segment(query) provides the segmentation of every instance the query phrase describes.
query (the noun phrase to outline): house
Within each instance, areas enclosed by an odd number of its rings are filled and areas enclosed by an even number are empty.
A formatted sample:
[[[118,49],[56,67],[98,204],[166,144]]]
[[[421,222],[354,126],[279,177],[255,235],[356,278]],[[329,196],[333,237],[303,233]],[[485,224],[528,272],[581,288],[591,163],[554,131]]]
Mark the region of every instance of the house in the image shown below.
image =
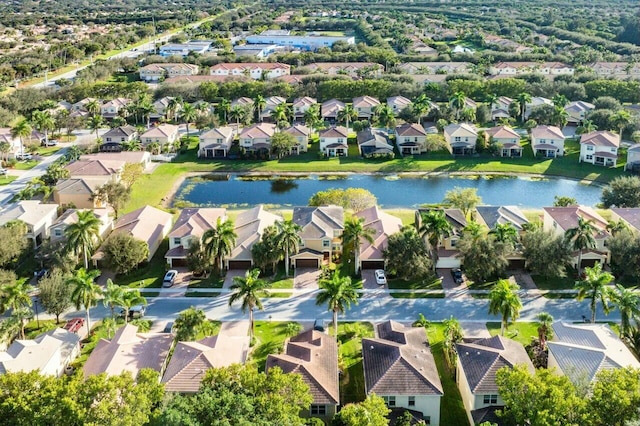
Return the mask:
[[[270,55],[278,50],[278,46],[274,44],[247,44],[245,45],[237,45],[233,46],[233,51],[237,58],[244,57],[254,57],[257,59],[266,59]]]
[[[100,147],[100,152],[119,152],[123,150],[123,145],[131,142],[137,139],[139,135],[136,128],[129,125],[125,125],[108,130],[102,137],[103,141]]]
[[[462,235],[462,231],[467,225],[467,220],[464,214],[460,209],[454,208],[445,208],[441,209],[436,209],[443,212],[447,221],[451,226],[452,232],[449,236],[442,239],[440,247],[438,247],[438,260],[435,268],[460,268],[461,264],[460,260],[457,256],[458,252],[456,248],[458,242]],[[415,213],[415,224],[419,230],[422,223],[422,215],[434,209],[426,208],[427,209],[418,209]]]
[[[321,265],[327,263],[331,260],[334,253],[342,251],[341,242],[341,236],[344,229],[344,212],[342,207],[336,206],[306,207],[294,207],[292,221],[302,228],[298,235],[301,237],[300,251],[291,257],[294,268],[304,267],[320,268]]]
[[[500,336],[476,340],[470,343],[456,343],[457,363],[456,379],[461,396],[471,424],[476,424],[476,418],[480,415],[484,414],[483,410],[492,407],[502,407],[504,403],[499,394],[496,382],[496,372],[502,368],[512,368],[518,365],[523,365],[533,374],[535,370],[522,344]]]
[[[91,161],[95,160],[112,161],[121,161],[125,163],[137,164],[141,164],[145,171],[151,164],[151,153],[144,151],[123,151],[121,152],[114,152],[108,153],[104,152],[93,154],[84,154],[80,156],[80,161]]]
[[[254,104],[254,100],[248,97],[242,97],[235,99],[230,104],[231,108],[238,106],[247,109],[253,108]]]
[[[625,170],[636,171],[640,168],[640,144],[635,144],[628,147],[627,152],[627,158],[625,166]]]
[[[440,403],[444,393],[434,358],[424,328],[404,326],[394,321],[386,321],[375,326],[376,338],[362,338],[362,349],[365,389],[366,394],[375,394],[382,397],[389,408],[400,408],[419,413],[427,425],[440,425]]]
[[[338,349],[336,338],[325,333],[311,329],[289,339],[285,344],[284,351],[280,354],[272,354],[268,355],[265,368],[267,372],[270,368],[279,367],[285,373],[300,374],[303,380],[309,387],[313,399],[308,411],[303,411],[302,416],[319,417],[327,421],[331,420],[336,413],[340,401],[339,382]]]
[[[204,233],[208,230],[215,228],[218,220],[223,221],[227,219],[226,214],[226,210],[222,208],[186,208],[181,210],[180,214],[168,236],[169,242],[169,249],[164,256],[170,268],[187,265],[186,261],[189,248],[194,241],[199,241]]]
[[[84,377],[104,373],[110,376],[118,375],[126,371],[131,373],[135,379],[141,369],[150,368],[162,374],[165,368],[168,355],[173,344],[174,335],[170,333],[138,333],[138,326],[127,324],[117,330],[113,338],[109,340],[103,338],[99,340],[83,367]]]
[[[239,135],[239,146],[249,152],[264,151],[271,152],[271,139],[277,130],[276,125],[271,123],[257,123],[247,127],[243,128]]]
[[[151,128],[144,132],[140,137],[142,144],[146,147],[152,144],[157,143],[162,147],[166,145],[173,146],[179,139],[179,130],[178,126],[170,124],[161,124]]]
[[[604,264],[608,262],[610,253],[605,242],[612,236],[607,229],[608,222],[593,209],[586,206],[571,206],[569,207],[547,207],[543,208],[543,230],[551,232],[559,236],[564,236],[566,232],[570,229],[578,227],[578,218],[589,221],[595,229],[594,235],[595,247],[583,251],[581,254],[577,251],[573,253],[574,257],[572,263],[574,268],[578,268],[578,259],[581,258],[581,263],[580,268],[587,266],[591,267],[597,262]]]
[[[120,97],[107,102],[101,106],[101,115],[106,119],[112,119],[126,112],[127,105],[132,101],[128,99]]]
[[[556,126],[539,125],[531,130],[531,145],[534,155],[549,158],[553,158],[564,155],[564,145],[565,137],[561,130]]]
[[[381,76],[384,71],[384,66],[376,63],[368,62],[327,62],[323,63],[313,63],[303,67],[313,73],[319,73],[331,75],[344,75],[354,78],[366,76],[370,78],[376,78]]]
[[[138,240],[147,243],[149,251],[147,261],[151,260],[162,241],[168,234],[171,228],[172,218],[171,214],[150,206],[146,206],[133,211],[117,219],[111,236],[120,233],[126,233]],[[105,257],[100,248],[93,256],[94,266]]]
[[[275,111],[278,106],[282,104],[286,104],[286,99],[282,97],[278,96],[273,96],[265,99],[265,104],[264,108],[260,112],[260,119],[266,119],[271,118],[272,113]]]
[[[640,363],[626,345],[611,329],[608,324],[576,324],[561,322],[556,322],[552,324],[553,332],[553,339],[547,343],[548,351],[548,369],[554,369],[556,373],[567,376],[575,385],[589,385],[600,371],[621,368],[627,368],[640,369]]]
[[[412,105],[412,101],[407,98],[403,96],[395,96],[387,98],[387,104],[392,110],[396,115],[406,108]]]
[[[355,217],[363,219],[363,227],[374,231],[372,244],[366,240],[361,240],[360,251],[356,270],[365,269],[385,269],[385,262],[383,253],[387,247],[389,237],[394,234],[400,231],[402,227],[402,220],[383,211],[377,205],[355,213]]]
[[[393,153],[393,145],[389,142],[388,135],[385,131],[368,128],[357,133],[356,141],[357,140],[359,153],[363,156],[388,155]]]
[[[427,133],[422,125],[414,123],[405,123],[395,128],[396,143],[398,149],[402,155],[416,155],[427,152],[427,146],[426,142],[427,138]]]
[[[152,121],[157,121],[166,118],[169,112],[170,108],[169,108],[171,103],[174,98],[165,96],[165,97],[159,99],[154,102],[153,105],[154,110],[149,114],[149,119]],[[173,111],[173,115],[176,115],[178,111]]]
[[[217,336],[207,337],[199,341],[189,342],[182,341],[177,343],[162,378],[165,391],[186,394],[193,394],[198,392],[202,380],[208,369],[227,367],[235,363],[242,364],[246,361],[249,348],[249,337],[228,336],[220,332]]]
[[[638,235],[640,234],[640,208],[618,208],[614,207],[610,208],[611,216],[610,221],[616,223],[622,221],[633,234]]]
[[[139,75],[141,80],[148,82],[157,82],[166,78],[197,75],[199,72],[199,68],[197,65],[185,63],[158,63],[156,64],[149,64],[139,69]]]
[[[319,150],[329,157],[348,156],[348,147],[347,142],[348,136],[348,132],[346,128],[342,126],[334,126],[319,131]]]
[[[317,105],[317,101],[315,98],[307,97],[295,98],[292,105],[294,119],[298,119],[303,118],[307,110],[313,105]]]
[[[164,57],[174,56],[180,56],[185,57],[192,53],[200,54],[201,55],[205,53],[210,49],[213,42],[201,40],[194,40],[183,43],[168,43],[159,47],[159,54]]]
[[[501,157],[522,157],[523,149],[520,143],[520,135],[510,127],[504,125],[491,128],[486,130],[486,134],[488,137],[490,143],[495,143],[498,147],[498,152]]]
[[[376,108],[381,104],[378,100],[370,96],[362,96],[353,99],[353,108],[356,112],[359,119],[370,119],[374,115]]]
[[[620,78],[631,77],[640,77],[640,66],[638,63],[626,62],[596,62],[588,65],[588,66],[596,75],[603,77],[616,77]]]
[[[581,135],[580,141],[580,162],[586,162],[595,165],[600,165],[610,167],[615,167],[617,163],[618,149],[620,145],[620,135],[607,131],[594,131]]]
[[[88,97],[81,100],[71,105],[70,112],[73,117],[76,112],[75,116],[84,116],[89,113],[88,109],[88,105],[96,101],[101,106],[101,102],[97,99]]]
[[[240,213],[236,218],[234,222],[236,236],[235,246],[232,250],[230,255],[225,258],[225,261],[227,269],[250,269],[253,265],[253,257],[251,253],[252,248],[255,243],[260,241],[266,228],[273,225],[282,218],[265,210],[264,206],[260,205]]]
[[[283,132],[290,134],[295,138],[297,142],[296,146],[292,150],[294,154],[298,154],[302,152],[307,152],[308,148],[309,138],[312,132],[310,128],[304,125],[300,124],[295,124],[283,130]]]
[[[103,159],[93,160],[82,160],[80,159],[66,165],[65,168],[68,171],[71,178],[92,178],[90,179],[100,178],[109,180],[113,182],[117,182],[120,180],[120,176],[126,163],[121,160],[107,160]]]
[[[566,105],[564,109],[567,113],[567,123],[574,125],[580,125],[584,121],[586,117],[589,112],[595,109],[595,107],[593,104],[583,101],[574,101]]]
[[[4,128],[0,128],[0,143],[4,142],[8,144],[10,148],[9,149],[9,156],[15,156],[16,153],[20,153],[22,148],[22,144],[20,138],[14,138],[11,134],[11,128],[6,127]],[[23,141],[26,145],[27,140]]]
[[[58,204],[44,204],[37,200],[24,200],[8,205],[5,209],[0,211],[0,227],[14,221],[21,221],[26,225],[27,229],[25,237],[33,241],[34,248],[39,247],[49,236],[49,229],[58,216]]]
[[[524,119],[528,119],[533,110],[537,107],[546,105],[547,106],[554,106],[552,100],[542,97],[532,97],[530,102],[526,103],[525,110]]]
[[[255,80],[266,79],[273,79],[285,75],[290,75],[290,65],[286,64],[278,63],[256,62],[258,63],[220,63],[215,65],[210,68],[210,75],[223,76],[244,76],[249,77]]]
[[[56,204],[62,207],[70,207],[82,209],[93,209],[106,207],[106,203],[94,196],[99,187],[103,186],[111,180],[110,176],[99,176],[95,177],[89,177],[71,178],[59,180],[53,190],[53,199]]]
[[[15,340],[5,352],[0,351],[0,375],[10,373],[38,371],[41,375],[48,376],[60,377],[64,374],[66,367],[80,354],[80,335],[60,328],[55,328],[38,336],[32,340]]]
[[[340,101],[335,99],[331,99],[321,104],[321,119],[327,120],[331,122],[335,122],[338,120],[340,111],[344,110],[345,104]]]
[[[475,153],[476,142],[477,138],[477,131],[474,125],[464,123],[459,124],[450,124],[444,128],[444,137],[450,151],[454,155],[471,155]]]
[[[406,74],[422,74],[427,75],[442,74],[440,75],[449,74],[467,74],[472,68],[472,64],[467,62],[408,62],[397,65],[397,69]]]
[[[567,64],[559,62],[545,62],[541,63],[537,62],[499,62],[490,66],[488,71],[490,75],[495,76],[499,75],[504,76],[512,76],[524,74],[536,74],[556,76],[557,75],[572,75],[575,73],[575,69],[571,66]]]
[[[355,44],[355,36],[334,36],[312,35],[292,35],[288,33],[269,34],[268,30],[260,34],[246,37],[247,44],[273,44],[291,49],[297,49],[305,51],[314,51],[320,48],[326,47],[331,48],[333,44],[339,41],[344,42],[351,45]]]
[[[491,114],[492,122],[502,118],[509,119],[511,116],[509,112],[509,108],[514,99],[504,96],[500,96],[496,101],[496,102],[491,105]]]
[[[65,238],[65,233],[68,226],[77,223],[78,219],[78,209],[72,209],[67,210],[50,226],[49,233],[51,241],[59,240]],[[113,221],[109,214],[109,209],[93,209],[94,215],[98,218],[100,222],[98,230],[98,239],[101,239],[107,236],[109,232],[113,229]]]
[[[485,226],[490,230],[495,229],[497,225],[511,225],[521,237],[524,233],[525,229],[529,221],[517,206],[478,206],[476,209],[475,220],[480,224]],[[525,259],[522,254],[522,247],[518,242],[514,242],[515,249],[506,256],[509,263],[507,269],[522,269],[526,268]]]
[[[199,136],[199,142],[198,157],[203,158],[223,158],[227,156],[232,145],[235,136],[235,132],[234,128],[227,126],[214,128],[203,133]]]

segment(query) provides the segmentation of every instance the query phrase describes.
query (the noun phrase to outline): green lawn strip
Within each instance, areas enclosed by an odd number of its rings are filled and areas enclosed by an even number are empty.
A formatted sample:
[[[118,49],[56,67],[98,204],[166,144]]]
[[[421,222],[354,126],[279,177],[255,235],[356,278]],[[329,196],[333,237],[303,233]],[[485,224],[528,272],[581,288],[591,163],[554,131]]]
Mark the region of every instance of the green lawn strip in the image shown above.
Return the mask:
[[[410,293],[406,293],[390,292],[390,296],[394,298],[407,299],[435,298],[445,298],[445,292],[423,293],[416,293],[412,292]]]
[[[397,290],[401,289],[406,290],[442,290],[442,284],[439,279],[425,280],[420,279],[407,281],[400,279],[397,278],[393,279],[388,279],[388,288],[391,290]]]
[[[365,322],[346,322],[338,324],[339,358],[339,362],[342,373],[340,377],[340,397],[342,405],[349,403],[362,401],[366,398],[364,382],[364,378],[362,358],[362,337],[374,337],[373,325]],[[330,333],[333,334],[333,325],[328,325]]]
[[[491,281],[483,283],[476,283],[472,281],[468,281],[467,284],[467,288],[470,290],[491,290],[492,288],[496,283],[495,281]]]
[[[39,156],[47,157],[52,155],[56,153],[62,149],[60,146],[52,146],[50,147],[39,147],[37,152]]]
[[[141,295],[148,299],[149,298],[155,297],[159,297],[160,296],[160,292],[158,291],[143,291],[145,292],[141,292]]]
[[[158,288],[162,287],[162,282],[167,266],[164,256],[168,248],[168,240],[164,240],[158,248],[151,261],[128,274],[117,276],[114,282],[119,285],[134,288]]]
[[[13,167],[17,170],[29,170],[36,166],[39,162],[35,160],[30,160],[26,161],[17,161]]]
[[[531,343],[532,338],[537,338],[538,334],[537,330],[538,324],[534,322],[516,322],[511,324],[510,324],[505,333],[505,337],[512,339],[526,346]],[[500,334],[500,322],[487,322],[486,325],[489,332],[492,336]]]
[[[209,277],[201,279],[190,279],[188,287],[189,289],[202,288],[222,288],[224,283],[224,277],[220,277],[212,273]]]
[[[250,362],[254,363],[258,367],[260,371],[264,371],[267,355],[274,353],[281,353],[283,349],[283,343],[288,336],[286,334],[286,325],[289,322],[255,321],[255,344],[251,352],[250,358]]]
[[[219,334],[221,327],[221,322],[216,320],[206,320],[210,323],[210,327],[205,327],[206,332],[208,333],[205,333],[201,330],[197,335],[195,341],[200,340],[206,337],[216,336]]]
[[[277,279],[272,282],[270,288],[271,289],[293,289],[293,278],[289,278]]]
[[[55,320],[41,320],[37,321],[34,319],[25,324],[25,335],[26,339],[33,339],[39,335],[46,332],[56,328],[64,326],[65,322],[61,320],[60,324],[56,324]],[[37,326],[39,322],[39,327]]]
[[[265,296],[267,298],[285,298],[292,297],[292,293],[286,292],[273,292],[269,291]]]
[[[455,369],[449,369],[445,359],[443,350],[444,332],[444,327],[442,323],[431,323],[427,330],[428,337],[431,349],[439,374],[443,388],[444,394],[441,402],[441,406],[440,410],[441,414],[440,425],[454,425],[465,426],[469,425],[467,416],[458,387],[455,380]]]
[[[401,219],[404,226],[414,225],[415,215],[415,210],[409,209],[388,209],[390,210],[385,210],[385,212]]]
[[[576,278],[576,273],[574,269],[570,268],[567,272],[567,276],[558,278],[548,278],[537,275],[532,275],[531,277],[535,283],[537,288],[541,290],[569,290],[575,288]]]
[[[185,297],[216,297],[220,295],[220,292],[204,291],[188,291],[185,293]]]
[[[7,185],[11,183],[17,179],[19,177],[15,176],[3,175],[5,176],[0,177],[0,186]]]

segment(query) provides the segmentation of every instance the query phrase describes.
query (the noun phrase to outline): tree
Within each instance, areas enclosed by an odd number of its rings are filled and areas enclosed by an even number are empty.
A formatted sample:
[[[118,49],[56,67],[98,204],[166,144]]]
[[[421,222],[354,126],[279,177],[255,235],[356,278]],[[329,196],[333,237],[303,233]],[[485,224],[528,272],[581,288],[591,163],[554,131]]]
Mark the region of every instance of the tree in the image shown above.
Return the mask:
[[[278,235],[278,229],[274,224],[265,228],[260,241],[256,242],[253,246],[251,251],[254,264],[259,267],[262,271],[266,273],[269,266],[271,272],[275,273],[277,264],[281,257],[281,252],[278,247],[278,243],[277,239]]]
[[[89,118],[86,124],[89,129],[95,132],[96,138],[97,141],[99,138],[99,131],[104,125],[104,120],[102,116],[100,115],[94,115],[90,117]]]
[[[124,292],[121,299],[120,303],[126,314],[127,313],[130,311],[131,307],[139,305],[147,305],[147,301],[145,297],[141,296],[140,292],[137,288],[133,290],[129,290]],[[129,315],[127,314],[125,316],[125,323],[129,322],[128,321]]]
[[[144,172],[144,166],[140,163],[126,163],[123,167],[123,169],[121,173],[120,180],[127,188],[131,188],[136,181],[142,176]]]
[[[517,95],[515,99],[518,103],[520,107],[520,116],[521,122],[523,122],[524,123],[526,111],[527,104],[529,104],[532,102],[532,98],[530,94],[525,92],[522,92]]]
[[[491,278],[499,277],[503,274],[509,263],[506,256],[511,250],[511,245],[496,241],[492,235],[481,234],[476,236],[468,232],[463,232],[463,236],[458,242],[457,247],[459,251],[458,255],[464,267],[466,275],[472,280],[476,282],[484,282]]]
[[[196,338],[199,330],[206,321],[206,317],[203,311],[192,306],[191,307],[181,312],[176,319],[175,324],[176,330],[176,341],[194,341]]]
[[[443,343],[444,353],[450,368],[455,368],[457,360],[456,344],[462,342],[463,338],[463,330],[458,320],[452,317],[443,321],[444,329],[444,338]]]
[[[585,298],[589,299],[591,312],[591,322],[595,324],[596,316],[596,306],[599,300],[606,315],[610,312],[609,302],[611,298],[611,293],[608,284],[614,280],[613,275],[608,272],[603,272],[601,263],[597,263],[592,267],[585,267],[585,277],[582,281],[577,282],[575,286],[578,291],[577,300],[582,302]]]
[[[99,239],[99,235],[101,222],[97,217],[92,210],[80,210],[76,211],[77,219],[75,223],[69,224],[65,230],[65,235],[67,239],[67,249],[73,252],[77,255],[81,253],[84,261],[84,268],[88,270],[88,256],[94,248],[95,242]]]
[[[195,276],[199,276],[206,275],[211,269],[213,265],[211,257],[207,255],[202,246],[202,244],[199,240],[195,240],[190,243],[187,253],[186,261],[188,269],[193,272]]]
[[[605,208],[615,207],[626,208],[631,208],[640,207],[640,178],[636,176],[620,176],[615,178],[603,189],[601,199],[602,203]]]
[[[554,201],[553,206],[556,207],[560,207],[577,206],[578,204],[577,200],[575,198],[567,196],[554,196]]]
[[[453,228],[447,219],[443,210],[428,210],[430,211],[420,213],[421,217],[420,224],[418,231],[423,239],[426,239],[429,243],[432,251],[431,258],[434,272],[438,261],[438,249],[441,244],[443,238],[449,237],[453,232]]]
[[[127,233],[114,233],[102,244],[101,249],[104,254],[105,264],[117,274],[127,274],[148,258],[149,254],[149,249],[147,243],[139,240]]]
[[[234,106],[230,108],[228,115],[229,115],[229,118],[234,119],[236,122],[236,128],[238,128],[239,130],[240,121],[244,121],[245,118],[247,114],[246,115],[246,110],[240,105],[234,105]]]
[[[286,324],[286,335],[291,337],[296,335],[300,333],[303,329],[302,325],[300,323],[296,322],[290,322]]]
[[[548,278],[558,278],[566,275],[566,268],[570,263],[572,259],[572,251],[568,241],[561,236],[557,236],[549,231],[545,231],[540,227],[527,231],[522,237],[521,242],[523,247],[522,252],[526,262],[526,266],[533,274]]]
[[[320,292],[316,296],[316,305],[328,304],[328,310],[332,312],[333,318],[334,336],[338,336],[338,314],[344,314],[346,309],[350,309],[351,303],[357,304],[359,296],[357,290],[361,289],[361,284],[357,284],[352,282],[350,277],[342,277],[335,271],[329,279],[321,279],[319,283]]]
[[[1,309],[3,312],[11,308],[13,314],[19,314],[20,324],[20,333],[21,339],[25,339],[24,328],[24,317],[30,315],[23,315],[18,311],[25,311],[32,305],[32,301],[30,295],[32,288],[27,281],[21,280],[17,281],[14,273],[12,281],[3,285],[0,281],[0,301],[2,304]],[[11,280],[11,275],[8,273],[7,277]]]
[[[254,100],[254,104],[255,106],[258,119],[262,122],[263,120],[262,116],[262,112],[264,109],[266,105],[266,101],[264,97],[258,94]]]
[[[446,192],[443,202],[452,207],[460,209],[467,218],[469,214],[477,205],[482,203],[481,197],[477,195],[477,188],[465,188],[455,187],[454,189]]]
[[[26,119],[21,119],[12,127],[10,133],[12,138],[18,138],[20,141],[20,153],[23,154],[24,152],[24,139],[30,137],[32,133],[32,127]]]
[[[15,265],[16,263],[28,247],[29,243],[25,235],[26,229],[23,223],[12,223],[10,222],[4,226],[0,227],[0,241],[3,241],[0,245],[0,268]]]
[[[60,315],[72,306],[71,295],[71,287],[67,285],[64,275],[59,270],[53,270],[49,276],[42,278],[38,284],[40,290],[39,297],[40,302],[46,312],[56,317],[56,325],[60,322]]]
[[[616,284],[615,290],[610,293],[610,298],[613,305],[619,310],[621,318],[620,332],[621,336],[627,336],[629,332],[631,320],[637,318],[640,314],[640,297],[636,291],[636,287],[626,288],[620,284]]]
[[[366,227],[364,225],[364,218],[354,217],[346,221],[342,235],[342,242],[343,246],[351,250],[354,255],[354,266],[356,275],[359,271],[359,257],[362,240],[366,241],[373,245],[375,233],[377,232],[372,228]]]
[[[393,234],[389,237],[387,247],[383,252],[386,268],[389,273],[398,277],[406,281],[417,279],[423,279],[428,276],[432,268],[425,242],[416,231],[414,227],[407,226],[402,228],[400,232]]]
[[[107,283],[105,288],[103,292],[103,305],[109,309],[111,313],[111,319],[115,319],[115,308],[118,306],[123,306],[124,289],[118,285],[114,284],[111,279],[107,279]]]
[[[84,308],[86,315],[87,335],[89,336],[91,332],[90,314],[89,309],[97,305],[97,300],[101,297],[102,292],[99,286],[95,284],[95,280],[100,274],[100,270],[94,270],[88,271],[81,267],[73,276],[66,278],[66,284],[72,287],[71,299],[77,309]]]
[[[457,121],[460,117],[460,113],[464,108],[466,104],[466,96],[464,92],[459,91],[455,92],[449,100],[449,103],[455,111],[455,115]]]
[[[417,116],[417,121],[419,125],[423,117],[428,114],[431,107],[431,100],[423,93],[414,101],[412,107],[413,111]]]
[[[292,135],[286,132],[276,132],[271,139],[271,146],[273,151],[277,156],[279,158],[286,154],[288,155],[291,154],[291,150],[296,146],[297,142],[296,138]]]
[[[54,130],[55,126],[55,121],[50,112],[48,111],[41,111],[37,110],[32,113],[32,120],[33,126],[38,130],[43,132],[45,137],[45,141],[48,142],[48,132]]]
[[[256,268],[257,269],[247,270],[244,277],[234,277],[232,285],[230,287],[231,293],[229,299],[229,306],[231,306],[237,301],[241,301],[241,308],[243,312],[249,311],[250,327],[250,338],[253,339],[254,331],[254,320],[253,313],[255,308],[262,310],[263,306],[261,300],[270,284],[259,278],[260,270]]]
[[[576,128],[576,132],[575,132],[577,135],[586,134],[594,131],[597,130],[597,127],[592,120],[586,119],[582,121],[581,125]]]
[[[377,205],[377,198],[368,190],[361,188],[356,188],[338,189],[332,188],[325,191],[320,191],[314,194],[310,199],[308,203],[309,206],[338,205],[346,209],[350,209],[357,213],[365,209]]]
[[[565,96],[562,94],[556,94],[552,99],[553,105],[557,107],[563,108],[569,103],[569,99]]]
[[[119,212],[129,200],[131,195],[131,188],[126,187],[123,183],[117,182],[108,182],[96,189],[93,198],[103,203],[107,203],[114,211],[115,217],[118,218]]]
[[[371,394],[363,401],[359,403],[350,403],[344,406],[334,418],[333,424],[337,426],[361,426],[366,424],[368,426],[387,426],[389,423],[387,416],[391,411],[386,405],[384,400],[375,394]]]
[[[172,97],[169,101],[166,109],[167,117],[170,121],[174,119],[175,118],[178,111],[182,108],[183,100],[181,97]]]
[[[578,251],[578,257],[577,270],[580,271],[581,267],[583,250],[595,248],[596,244],[594,236],[596,229],[591,220],[587,220],[580,216],[578,219],[578,225],[574,228],[568,229],[565,233],[565,238],[571,245],[573,249]]]
[[[375,115],[380,126],[382,126],[386,129],[390,128],[395,127],[396,121],[394,113],[392,108],[386,103],[378,105],[375,109]]]
[[[489,313],[495,315],[501,315],[501,335],[504,336],[504,333],[510,321],[517,319],[522,308],[522,303],[517,293],[520,288],[517,284],[512,283],[507,280],[499,280],[494,286],[489,293]]]
[[[553,337],[553,331],[552,326],[553,320],[553,316],[546,312],[542,312],[538,314],[537,313],[536,318],[538,322],[538,336],[540,344],[542,349],[545,350],[546,346],[546,342]]]
[[[224,257],[230,255],[234,247],[237,236],[234,229],[234,224],[232,220],[223,220],[220,218],[217,219],[216,227],[209,229],[202,234],[202,244],[205,252],[212,261],[218,271],[222,271]]]
[[[595,417],[593,424],[601,425],[622,426],[627,426],[629,421],[638,421],[639,415],[637,407],[640,405],[640,371],[629,367],[625,368],[602,369],[597,373],[595,382],[592,387],[592,394],[589,400],[589,413]]]
[[[276,224],[277,231],[276,244],[279,251],[285,260],[285,274],[288,278],[289,274],[290,256],[298,252],[302,240],[298,233],[303,229],[291,220],[284,221],[277,221]]]
[[[636,238],[630,230],[626,229],[615,233],[612,237],[607,240],[607,245],[611,254],[611,271],[617,277],[618,281],[624,281],[634,283],[640,280],[640,239]]]
[[[338,112],[337,118],[339,122],[345,122],[346,127],[349,132],[349,124],[358,118],[358,115],[352,105],[346,105],[343,109]]]
[[[186,125],[187,137],[189,137],[189,126],[196,118],[198,114],[195,108],[192,104],[186,103],[182,105],[182,107],[179,113],[180,120]]]
[[[622,138],[623,131],[625,127],[632,123],[632,117],[629,111],[622,109],[613,114],[610,118],[610,123],[617,128],[620,136]]]
[[[493,235],[496,242],[498,242],[511,245],[513,247],[518,241],[519,236],[517,231],[512,224],[507,222],[503,224],[497,222],[493,229],[489,230],[489,235]]]

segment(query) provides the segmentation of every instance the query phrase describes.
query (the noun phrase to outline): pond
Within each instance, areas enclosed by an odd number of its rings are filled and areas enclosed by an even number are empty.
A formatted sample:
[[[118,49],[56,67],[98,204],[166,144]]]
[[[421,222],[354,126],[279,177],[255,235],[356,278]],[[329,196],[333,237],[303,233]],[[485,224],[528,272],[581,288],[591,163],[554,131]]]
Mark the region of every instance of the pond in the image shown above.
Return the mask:
[[[334,175],[330,176],[308,175],[292,177],[232,175],[210,175],[187,178],[179,188],[173,201],[173,206],[222,206],[232,208],[248,207],[259,204],[265,204],[273,206],[288,206],[307,205],[309,198],[316,192],[333,188],[343,188],[355,187],[367,189],[377,197],[379,205],[386,208],[414,208],[422,204],[438,203],[442,201],[446,192],[457,187],[472,187],[477,189],[485,205],[514,205],[532,208],[552,206],[555,195],[574,197],[580,204],[593,206],[600,201],[601,187],[582,183],[570,179],[552,178],[507,177],[498,175],[462,176],[425,176],[399,177],[395,175]]]

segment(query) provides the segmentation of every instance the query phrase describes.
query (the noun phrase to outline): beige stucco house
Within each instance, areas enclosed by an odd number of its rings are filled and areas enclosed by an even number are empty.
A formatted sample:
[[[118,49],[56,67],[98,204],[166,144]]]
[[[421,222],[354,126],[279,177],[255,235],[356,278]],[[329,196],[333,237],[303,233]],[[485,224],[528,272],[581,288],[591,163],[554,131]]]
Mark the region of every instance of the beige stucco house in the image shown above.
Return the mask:
[[[593,132],[582,134],[580,140],[580,154],[579,161],[601,166],[615,167],[617,163],[618,151],[620,144],[620,135],[607,131],[593,131]]]
[[[364,95],[366,96],[357,97],[352,100],[353,105],[353,109],[356,111],[358,118],[365,119],[370,119],[374,114],[377,107],[381,104],[379,100],[370,96]]]
[[[67,209],[51,226],[49,232],[51,241],[59,240],[65,238],[65,231],[69,225],[77,223],[78,219],[78,209]],[[102,208],[92,210],[94,214],[100,221],[98,232],[98,238],[101,239],[107,236],[113,228],[113,221],[109,214],[109,210]]]
[[[99,177],[71,178],[58,181],[53,191],[53,199],[55,203],[62,207],[71,207],[81,209],[88,209],[105,208],[107,204],[98,198],[93,196],[99,188],[111,180],[108,176]]]
[[[342,207],[336,206],[306,207],[294,207],[292,221],[301,227],[299,234],[301,238],[300,251],[291,257],[292,261],[294,267],[307,267],[320,268],[322,264],[329,262],[333,254],[342,251],[341,236],[344,229],[344,212]]]
[[[363,219],[363,227],[374,230],[372,243],[363,239],[361,242],[360,253],[356,270],[365,269],[384,269],[385,263],[383,252],[387,247],[389,237],[394,234],[400,231],[402,227],[402,220],[385,212],[377,206],[373,206],[357,213],[353,216]]]
[[[253,245],[261,240],[263,234],[266,228],[273,225],[283,218],[265,210],[263,205],[260,205],[240,213],[236,218],[234,222],[235,228],[234,230],[237,236],[235,246],[232,250],[231,254],[225,258],[225,262],[228,269],[250,269],[253,265],[253,258],[251,252]]]
[[[422,125],[415,123],[405,123],[395,128],[396,144],[399,150],[402,155],[416,155],[427,152],[427,147],[426,143],[427,137],[427,133]]]
[[[319,150],[329,157],[348,156],[348,147],[347,143],[348,137],[348,130],[343,126],[336,126],[323,129],[318,132],[319,136]]]
[[[165,145],[173,146],[179,139],[179,130],[178,126],[169,124],[161,124],[151,128],[144,132],[140,137],[141,143],[146,147],[154,143],[158,143],[161,147]]]
[[[271,151],[271,139],[277,130],[276,125],[271,123],[257,123],[243,129],[238,136],[240,147],[241,147],[248,151],[256,151],[265,150],[270,153]]]
[[[476,143],[478,136],[476,127],[468,123],[454,124],[447,125],[444,129],[444,137],[450,151],[454,156],[459,155],[471,155],[475,153]]]
[[[457,257],[458,251],[456,247],[459,240],[461,238],[463,229],[467,226],[467,220],[461,209],[451,208],[446,208],[442,209],[435,209],[443,212],[447,221],[451,225],[452,233],[447,237],[443,238],[438,249],[438,260],[435,268],[458,268],[462,265],[460,259]],[[415,222],[419,229],[422,224],[422,215],[433,209],[425,208],[427,209],[418,209],[415,213]]]
[[[534,155],[549,158],[553,158],[564,155],[564,145],[565,137],[561,130],[557,126],[539,125],[531,130],[531,145]]]
[[[495,143],[498,147],[498,154],[502,157],[522,157],[523,149],[520,143],[520,135],[516,132],[511,127],[503,125],[487,129],[486,133],[490,143]]]
[[[311,136],[312,132],[311,128],[301,124],[295,124],[283,130],[285,132],[293,136],[296,140],[296,144],[292,150],[292,154],[297,154],[308,151],[309,137]]]
[[[235,129],[229,126],[224,126],[222,127],[214,128],[203,133],[199,137],[199,142],[198,157],[203,158],[224,158],[229,154],[235,135]]]
[[[45,239],[49,237],[49,229],[58,216],[58,204],[44,204],[37,200],[24,200],[8,205],[5,209],[0,212],[0,226],[3,226],[12,221],[21,221],[26,225],[27,229],[25,237],[32,241],[35,248],[39,247]]]
[[[165,255],[169,267],[186,266],[186,260],[189,248],[194,241],[200,240],[203,234],[208,230],[216,227],[218,219],[222,221],[226,221],[226,210],[222,208],[186,208],[181,210],[180,214],[168,236],[169,242],[169,248]]]

